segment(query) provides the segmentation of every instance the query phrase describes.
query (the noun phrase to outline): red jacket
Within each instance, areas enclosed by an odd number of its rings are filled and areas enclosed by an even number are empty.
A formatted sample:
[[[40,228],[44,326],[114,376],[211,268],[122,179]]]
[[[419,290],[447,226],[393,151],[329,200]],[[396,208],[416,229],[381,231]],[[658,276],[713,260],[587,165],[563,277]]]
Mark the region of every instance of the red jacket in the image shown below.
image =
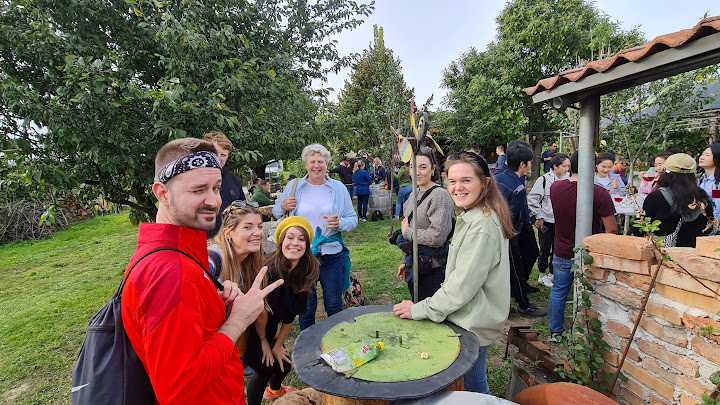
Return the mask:
[[[243,385],[243,369],[238,350],[228,336],[216,332],[226,319],[226,309],[213,284],[204,271],[191,259],[175,251],[159,251],[142,260],[132,272],[122,294],[122,319],[129,339],[148,373],[159,404],[245,404]],[[173,225],[144,223],[140,225],[137,249],[129,264],[134,263],[147,252],[159,247],[172,247],[193,255],[207,270],[208,262],[205,232]]]

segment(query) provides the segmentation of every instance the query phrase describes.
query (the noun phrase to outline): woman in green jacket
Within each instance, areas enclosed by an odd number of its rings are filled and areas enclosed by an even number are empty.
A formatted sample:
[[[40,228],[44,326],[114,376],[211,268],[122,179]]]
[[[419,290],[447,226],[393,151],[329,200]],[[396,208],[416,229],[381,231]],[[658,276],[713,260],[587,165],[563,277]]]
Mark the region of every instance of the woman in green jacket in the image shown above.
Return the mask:
[[[485,160],[474,152],[458,152],[445,161],[445,169],[448,179],[448,190],[456,206],[457,218],[456,227],[449,250],[445,278],[439,290],[432,296],[414,304],[410,301],[404,301],[394,306],[394,312],[401,318],[422,320],[429,319],[435,322],[449,321],[472,332],[477,336],[480,346],[478,360],[465,377],[465,390],[490,394],[486,374],[486,364],[487,348],[501,335],[510,310],[510,292],[508,239],[514,236],[511,216],[505,200],[499,190]]]

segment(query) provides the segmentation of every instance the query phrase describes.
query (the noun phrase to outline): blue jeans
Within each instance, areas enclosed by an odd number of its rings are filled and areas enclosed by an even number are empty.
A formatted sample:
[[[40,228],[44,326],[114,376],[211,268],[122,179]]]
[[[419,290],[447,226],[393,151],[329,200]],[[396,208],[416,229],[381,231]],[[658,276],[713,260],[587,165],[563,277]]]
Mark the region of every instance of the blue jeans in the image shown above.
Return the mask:
[[[465,376],[464,379],[465,390],[475,392],[491,395],[487,381],[486,364],[487,353],[489,346],[481,346],[479,352],[478,360],[475,364]]]
[[[349,195],[352,201],[353,196],[354,186],[355,185],[346,185],[346,187],[348,191]]]
[[[552,333],[563,333],[565,329],[564,326],[564,319],[566,304],[568,296],[573,284],[574,278],[574,274],[571,270],[573,263],[572,259],[563,258],[553,255],[553,266],[554,278],[549,300],[548,316],[549,322],[549,331]]]
[[[405,187],[400,187],[398,192],[395,209],[395,217],[399,217],[402,211],[403,205],[408,199],[412,191],[412,186],[403,186]]]
[[[328,316],[332,315],[339,312],[343,309],[342,290],[344,270],[344,265],[343,252],[335,254],[317,256],[320,262],[320,269],[319,280],[323,290],[323,297],[325,309]],[[315,324],[315,315],[317,308],[317,292],[314,287],[312,293],[307,298],[307,311],[299,317],[299,324],[301,331]]]

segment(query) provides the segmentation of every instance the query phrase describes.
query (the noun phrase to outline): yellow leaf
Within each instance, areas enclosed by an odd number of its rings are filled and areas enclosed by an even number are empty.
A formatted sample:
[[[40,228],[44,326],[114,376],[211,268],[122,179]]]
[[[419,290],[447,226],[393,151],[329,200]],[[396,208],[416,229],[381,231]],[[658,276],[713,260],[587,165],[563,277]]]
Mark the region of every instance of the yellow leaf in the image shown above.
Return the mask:
[[[276,77],[277,74],[276,73],[274,70],[268,70],[268,74],[273,77]]]
[[[141,17],[143,16],[143,13],[139,10],[137,8],[133,7],[133,12],[134,12],[136,16]]]

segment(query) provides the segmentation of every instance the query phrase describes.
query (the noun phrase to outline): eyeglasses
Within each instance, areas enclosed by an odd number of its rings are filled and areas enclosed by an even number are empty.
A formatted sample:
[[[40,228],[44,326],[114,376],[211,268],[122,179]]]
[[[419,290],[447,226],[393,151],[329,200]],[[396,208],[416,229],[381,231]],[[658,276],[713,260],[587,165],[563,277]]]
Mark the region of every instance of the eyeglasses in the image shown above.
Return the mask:
[[[236,200],[232,202],[232,205],[236,207],[242,208],[246,207],[259,208],[259,204],[258,202],[242,200]]]

